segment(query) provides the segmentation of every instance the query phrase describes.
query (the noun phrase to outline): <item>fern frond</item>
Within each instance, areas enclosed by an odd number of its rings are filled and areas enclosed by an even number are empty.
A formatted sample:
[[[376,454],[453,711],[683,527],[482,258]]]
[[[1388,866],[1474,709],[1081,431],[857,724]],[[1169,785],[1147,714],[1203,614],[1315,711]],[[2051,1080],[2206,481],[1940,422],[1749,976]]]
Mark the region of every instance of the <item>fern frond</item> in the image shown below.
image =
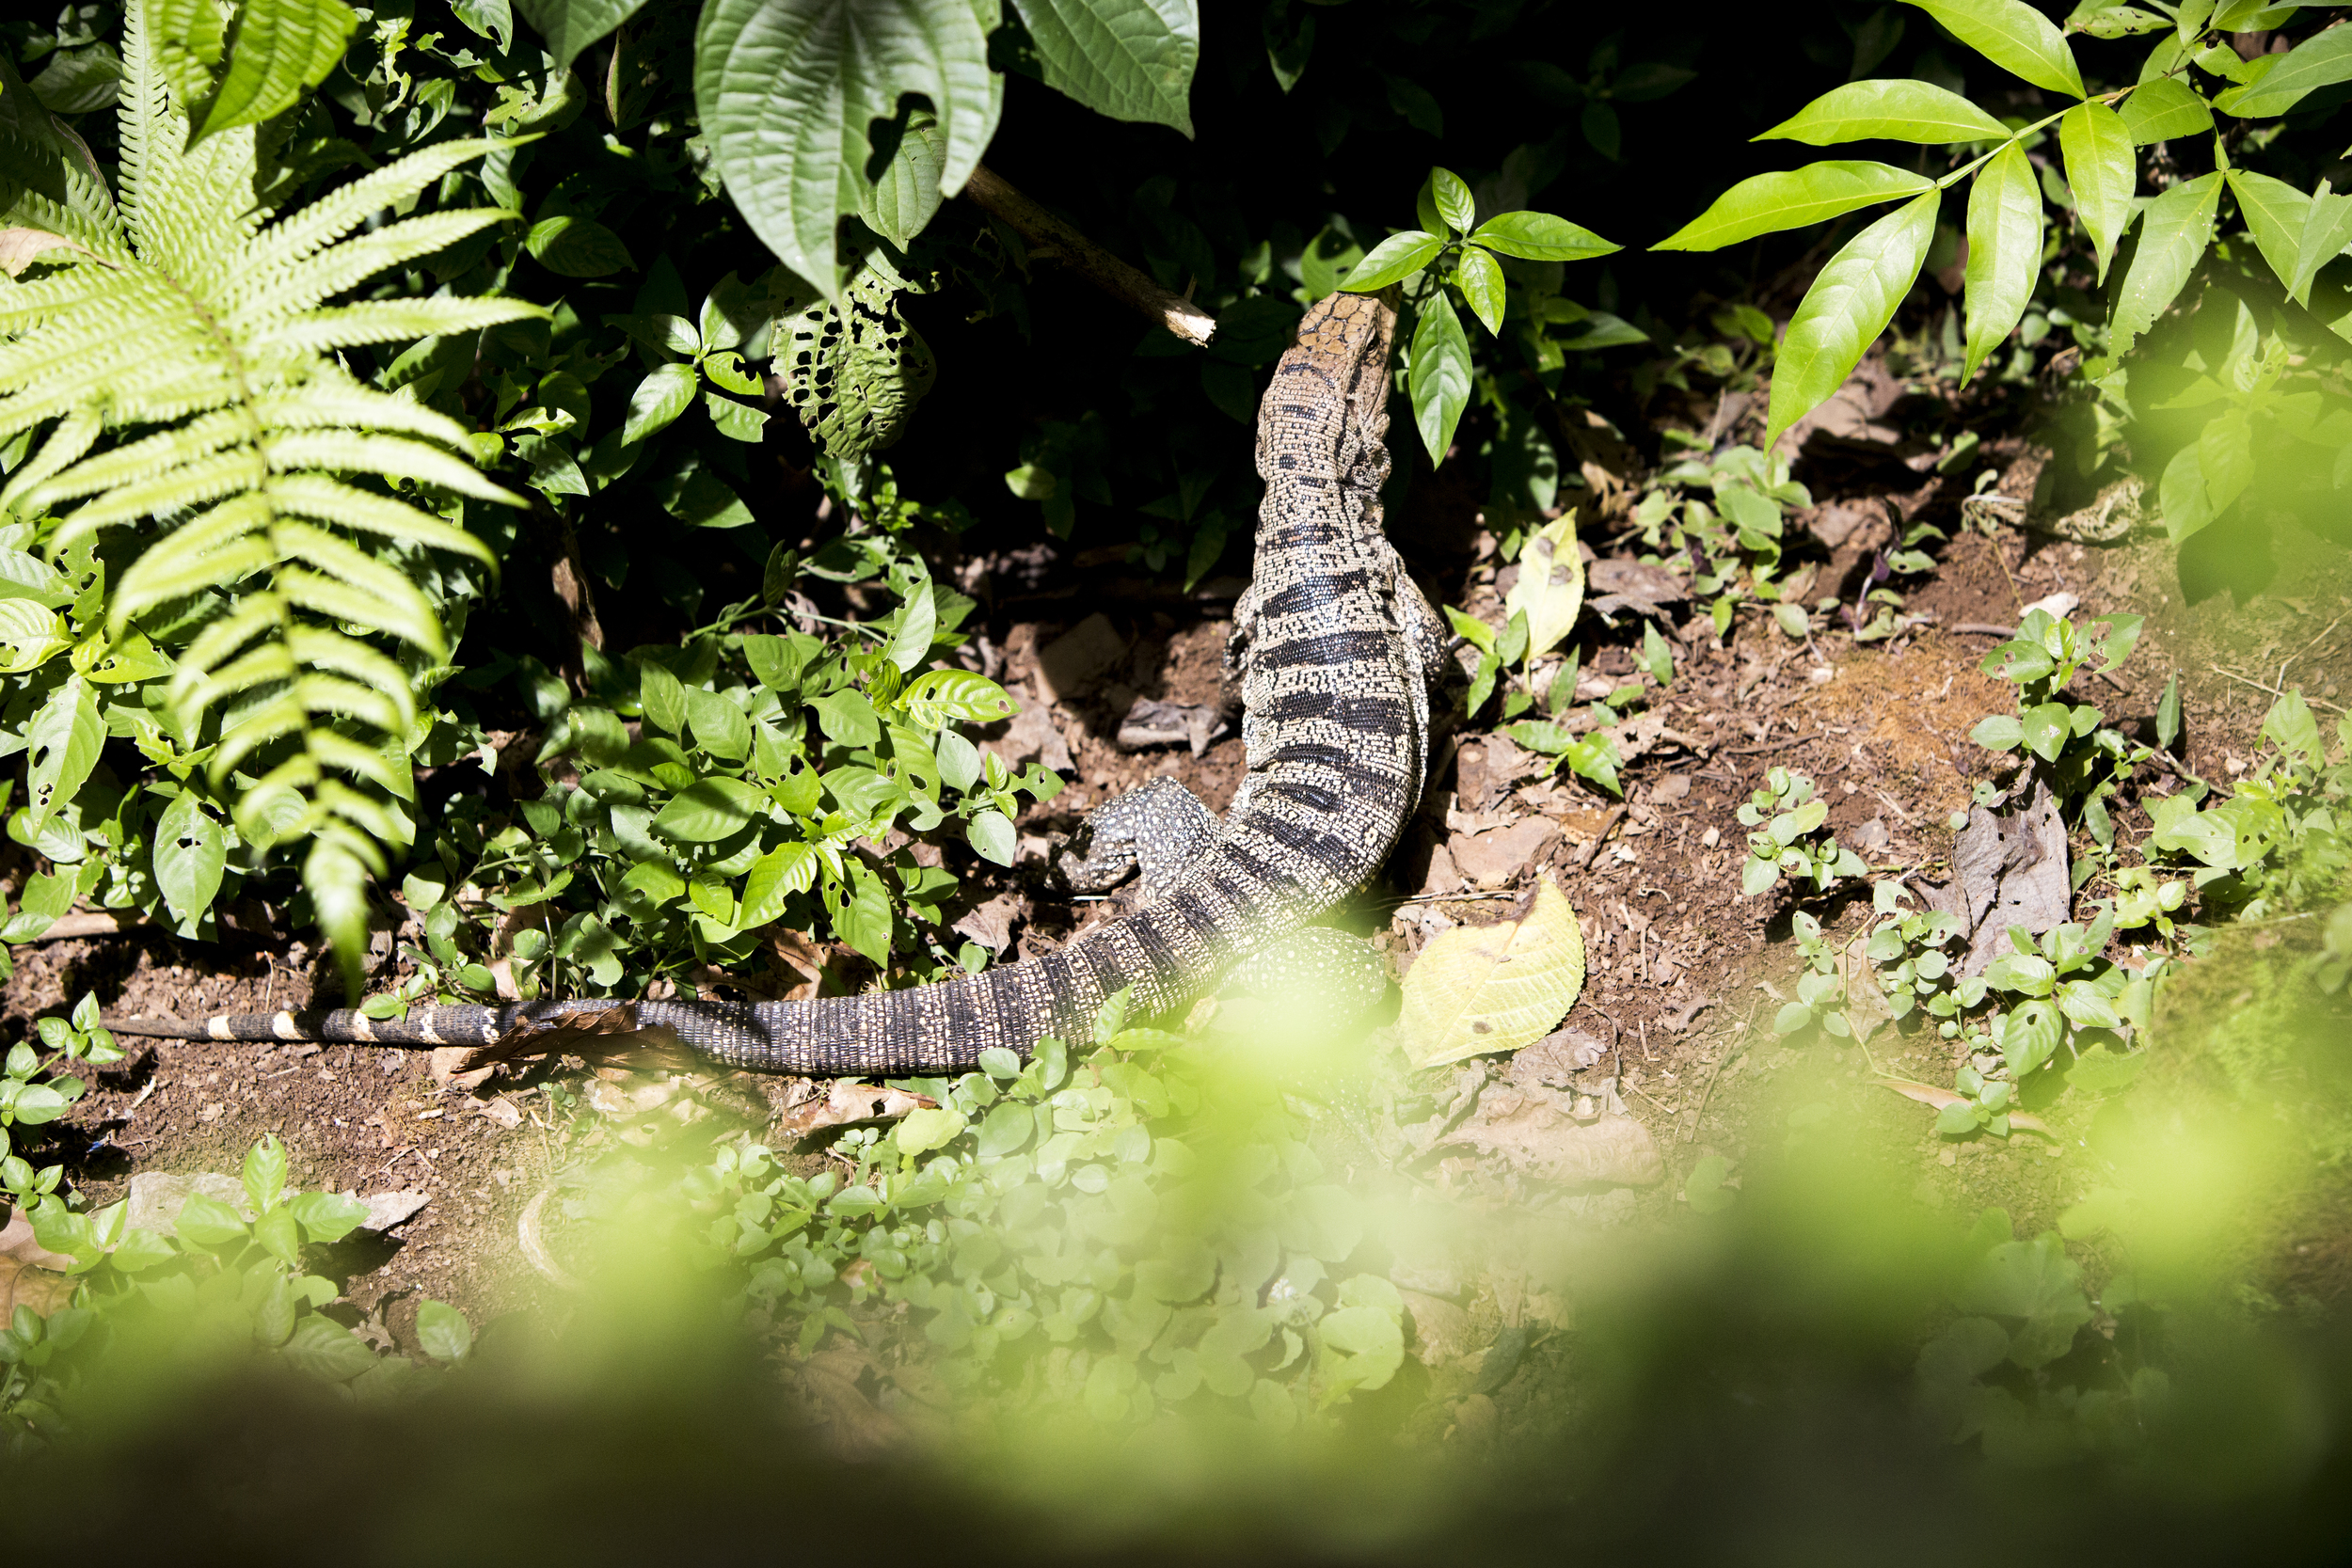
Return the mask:
[[[133,616],[212,592],[227,602],[180,652],[166,691],[182,727],[194,732],[217,710],[223,728],[210,763],[215,782],[243,769],[232,816],[258,847],[312,838],[305,878],[339,951],[365,931],[365,877],[384,864],[376,845],[410,841],[408,748],[419,721],[418,677],[387,650],[397,642],[445,661],[450,641],[430,599],[399,563],[404,551],[435,549],[497,564],[486,544],[432,511],[447,495],[525,504],[475,468],[468,428],[421,403],[360,383],[332,355],[355,345],[461,336],[548,312],[523,300],[453,297],[347,302],[350,290],[516,215],[499,209],[422,214],[359,233],[360,225],[496,145],[443,142],[363,175],[299,212],[274,216],[257,195],[262,143],[283,130],[238,126],[195,143],[151,45],[146,4],[129,5],[119,119],[120,206],[114,207],[91,161],[40,148],[41,197],[11,201],[10,214],[87,246],[29,282],[1,284],[0,440],[53,424],[35,456],[0,488],[0,507],[56,517],[45,539],[53,557],[112,527],[143,527],[138,556],[113,575],[106,618],[118,637]],[[53,654],[53,615],[0,613],[17,649],[0,661]]]
[[[438,659],[447,656],[445,636],[426,601],[405,578],[398,578],[407,593],[396,597],[379,594],[349,580],[285,564],[276,574],[276,588],[289,602],[336,621],[399,637]]]
[[[12,511],[18,497],[40,484],[43,480],[72,464],[90,449],[103,430],[103,420],[98,408],[77,409],[59,421],[40,449],[0,489],[0,512]]]
[[[455,168],[494,150],[500,143],[486,140],[443,142],[420,150],[341,187],[263,230],[245,250],[245,264],[258,277],[287,269],[344,236],[372,214],[421,191]]]
[[[409,435],[465,450],[469,433],[459,423],[427,405],[370,388],[339,375],[333,378],[320,378],[286,393],[266,395],[253,401],[251,407],[256,419],[267,426],[290,430],[328,427],[369,429]]]
[[[313,354],[377,342],[407,342],[427,336],[455,336],[511,321],[547,316],[546,309],[524,301],[488,298],[452,298],[376,301],[313,310],[256,331],[250,340],[257,349]]]
[[[253,410],[234,406],[202,417],[189,423],[116,448],[97,457],[86,459],[24,493],[27,503],[43,509],[104,489],[148,482],[178,467],[226,448],[247,443],[259,433]]]
[[[233,325],[242,327],[257,326],[304,311],[385,270],[433,254],[483,229],[511,220],[516,215],[498,209],[475,209],[414,216],[338,244],[300,264],[272,273],[246,273],[224,291]]]
[[[281,478],[268,487],[269,498],[282,512],[310,516],[406,543],[471,555],[495,568],[497,560],[485,542],[462,529],[399,500],[357,489],[319,476],[306,475]]]
[[[0,332],[22,333],[47,323],[97,296],[106,285],[103,268],[87,259],[64,258],[80,262],[29,282],[16,281],[0,287]]]
[[[373,436],[342,431],[312,431],[270,436],[261,444],[271,469],[281,472],[316,468],[357,469],[394,480],[405,479],[437,485],[487,500],[525,506],[523,499],[487,480],[469,465],[424,444],[388,436]]]

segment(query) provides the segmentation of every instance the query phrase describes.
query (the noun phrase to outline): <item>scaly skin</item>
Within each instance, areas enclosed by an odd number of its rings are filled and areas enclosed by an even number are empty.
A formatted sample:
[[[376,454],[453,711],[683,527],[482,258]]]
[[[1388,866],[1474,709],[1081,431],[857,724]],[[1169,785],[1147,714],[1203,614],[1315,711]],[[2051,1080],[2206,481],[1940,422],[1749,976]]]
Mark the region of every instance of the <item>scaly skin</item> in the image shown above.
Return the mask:
[[[602,1000],[413,1009],[405,1019],[373,1022],[353,1011],[231,1015],[199,1021],[109,1019],[116,1032],[214,1039],[360,1041],[387,1044],[574,1049],[593,1037],[653,1037],[731,1068],[815,1076],[897,1076],[966,1071],[992,1046],[1025,1055],[1041,1037],[1084,1037],[1104,998],[1130,986],[1136,1016],[1166,1014],[1204,992],[1228,972],[1316,920],[1375,875],[1415,808],[1427,763],[1432,686],[1449,665],[1440,626],[1382,532],[1378,495],[1390,468],[1384,439],[1394,309],[1378,296],[1333,294],[1310,309],[1262,404],[1257,465],[1265,483],[1252,584],[1237,608],[1228,663],[1240,674],[1248,775],[1221,821],[1180,789],[1139,790],[1093,816],[1093,853],[1078,869],[1104,882],[1142,863],[1146,904],[1051,953],[973,977],[853,997],[755,1004]]]

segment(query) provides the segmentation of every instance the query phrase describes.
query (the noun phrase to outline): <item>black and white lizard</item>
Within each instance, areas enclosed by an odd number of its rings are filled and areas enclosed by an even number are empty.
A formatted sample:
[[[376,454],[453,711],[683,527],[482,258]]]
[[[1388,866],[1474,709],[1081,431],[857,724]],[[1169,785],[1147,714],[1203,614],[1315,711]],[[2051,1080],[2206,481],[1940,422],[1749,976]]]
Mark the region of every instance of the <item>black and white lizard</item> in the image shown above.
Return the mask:
[[[1130,987],[1135,1016],[1162,1015],[1201,995],[1239,964],[1327,952],[1341,934],[1313,924],[1376,874],[1416,808],[1429,755],[1433,691],[1453,678],[1445,631],[1383,533],[1379,495],[1391,465],[1384,442],[1394,310],[1378,296],[1335,293],[1310,309],[1263,400],[1256,461],[1265,483],[1251,583],[1237,606],[1226,659],[1243,695],[1247,775],[1223,819],[1170,779],[1111,800],[1089,817],[1086,857],[1064,864],[1073,887],[1100,890],[1139,871],[1136,907],[1051,953],[974,976],[850,997],[759,1003],[597,1000],[420,1007],[399,1020],[371,1021],[356,1010],[219,1016],[204,1020],[108,1019],[117,1033],[229,1040],[311,1040],[488,1047],[621,1035],[661,1042],[736,1069],[804,1075],[882,1077],[968,1070],[990,1046],[1026,1055],[1041,1037],[1084,1037],[1104,1000]]]

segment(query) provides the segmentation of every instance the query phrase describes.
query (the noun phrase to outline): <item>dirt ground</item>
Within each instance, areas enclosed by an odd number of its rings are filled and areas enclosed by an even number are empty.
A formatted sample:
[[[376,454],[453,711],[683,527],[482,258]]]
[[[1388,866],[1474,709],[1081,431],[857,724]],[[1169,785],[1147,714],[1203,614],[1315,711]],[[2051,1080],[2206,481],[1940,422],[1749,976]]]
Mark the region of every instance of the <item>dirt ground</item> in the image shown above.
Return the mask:
[[[1957,1207],[2001,1200],[2026,1227],[2044,1224],[2074,1196],[2069,1160],[2034,1140],[1938,1140],[1928,1109],[1869,1085],[1860,1051],[1783,1046],[1762,1029],[1794,969],[1786,895],[1740,895],[1745,836],[1733,813],[1774,765],[1804,770],[1832,804],[1831,824],[1878,869],[1936,875],[1952,847],[1947,818],[2003,761],[1966,739],[1978,719],[2009,705],[2008,689],[1977,671],[1981,656],[2032,602],[2072,594],[2079,619],[2116,610],[2148,615],[2147,635],[2125,668],[2076,689],[2129,729],[2149,725],[2166,679],[2182,677],[2190,767],[2217,778],[2243,769],[2272,689],[2294,682],[2331,705],[2352,674],[2344,551],[2290,527],[2271,542],[2274,572],[2254,590],[2200,588],[2159,534],[2092,546],[2010,526],[1965,532],[1942,480],[1808,449],[1799,468],[1821,504],[1790,521],[1819,537],[1822,593],[1863,560],[1838,532],[1838,508],[1867,504],[1952,530],[1940,569],[1907,596],[1917,626],[1873,646],[1836,632],[1791,641],[1766,616],[1744,610],[1725,641],[1687,600],[1667,607],[1676,679],[1629,729],[1621,803],[1487,731],[1454,736],[1437,759],[1423,808],[1362,914],[1402,965],[1438,929],[1504,917],[1547,876],[1566,893],[1584,925],[1589,979],[1565,1027],[1599,1043],[1606,1056],[1566,1084],[1597,1091],[1611,1078],[1661,1151],[1667,1174],[1640,1201],[1663,1213],[1699,1157],[1740,1159],[1795,1111],[1824,1103],[1861,1137],[1918,1153],[1921,1200]],[[405,1341],[418,1299],[445,1298],[480,1320],[528,1306],[547,1291],[516,1245],[517,1223],[564,1151],[557,1087],[592,1095],[596,1081],[559,1069],[466,1088],[436,1080],[424,1054],[380,1048],[127,1040],[131,1060],[102,1074],[66,1124],[72,1177],[97,1203],[113,1199],[135,1171],[233,1171],[254,1136],[278,1132],[303,1187],[422,1196],[423,1209],[382,1237],[347,1243],[337,1262],[349,1279],[345,1309]],[[1241,778],[1241,745],[1220,705],[1219,657],[1237,579],[1212,579],[1189,596],[1125,576],[1117,551],[1031,552],[964,563],[960,578],[991,608],[979,657],[1029,708],[991,746],[1060,769],[1072,786],[1022,822],[1028,866],[1088,808],[1155,776],[1174,776],[1221,810]],[[304,1006],[322,974],[319,955],[285,942],[201,946],[143,932],[20,948],[3,1006],[10,1033],[93,990],[109,1009],[182,1016]],[[1395,525],[1400,546],[1433,595],[1497,623],[1512,576],[1470,499],[1438,483],[1415,492]],[[1021,874],[977,885],[959,927],[1007,958],[1050,945],[1099,912],[1057,905]],[[1642,621],[1627,610],[1609,627],[1585,621],[1587,697],[1633,677]],[[1949,1083],[1953,1049],[1925,1031],[1881,1047],[1878,1067],[1930,1083]],[[1600,561],[1630,554],[1602,481],[1629,482],[1589,466],[1583,544]],[[2030,495],[2041,456],[2012,441],[2004,494]],[[1867,916],[1867,892],[1815,912],[1847,931]],[[1477,1160],[1465,1154],[1428,1173],[1440,1185],[1476,1181]],[[2127,836],[2145,819],[2118,813]]]

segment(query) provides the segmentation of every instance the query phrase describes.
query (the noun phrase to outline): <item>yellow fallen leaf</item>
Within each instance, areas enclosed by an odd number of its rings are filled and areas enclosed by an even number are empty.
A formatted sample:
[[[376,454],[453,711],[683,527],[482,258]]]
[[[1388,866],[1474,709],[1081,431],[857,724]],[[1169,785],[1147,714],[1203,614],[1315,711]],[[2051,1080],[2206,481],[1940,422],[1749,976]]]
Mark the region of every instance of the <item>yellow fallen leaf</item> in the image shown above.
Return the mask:
[[[1569,902],[1549,878],[1539,883],[1531,911],[1523,920],[1441,931],[1423,950],[1404,980],[1400,1029],[1407,1057],[1417,1066],[1437,1065],[1473,1055],[1516,1051],[1548,1035],[1573,1006],[1586,974],[1581,931]]]
[[[1524,610],[1530,634],[1526,658],[1531,661],[1549,652],[1569,634],[1581,611],[1585,587],[1585,570],[1575,534],[1576,513],[1572,510],[1539,531],[1525,546],[1519,558],[1519,575],[1505,599],[1505,615]]]

